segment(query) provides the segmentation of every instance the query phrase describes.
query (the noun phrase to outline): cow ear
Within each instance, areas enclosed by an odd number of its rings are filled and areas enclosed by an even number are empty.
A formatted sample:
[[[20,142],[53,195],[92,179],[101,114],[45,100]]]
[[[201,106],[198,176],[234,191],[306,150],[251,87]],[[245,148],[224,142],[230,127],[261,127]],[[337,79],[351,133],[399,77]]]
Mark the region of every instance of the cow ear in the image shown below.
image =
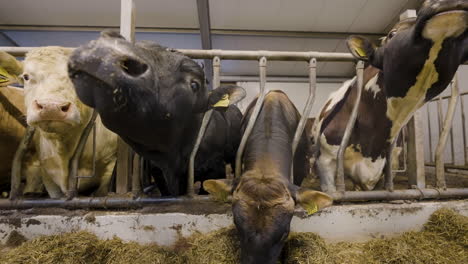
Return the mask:
[[[15,83],[19,82],[19,75],[21,75],[23,70],[22,64],[20,61],[16,60],[16,58],[6,52],[0,51],[0,86],[4,86]]]
[[[333,198],[325,193],[309,189],[303,188],[299,188],[297,191],[295,196],[296,204],[298,204],[306,210],[309,215],[310,215],[324,208],[331,206],[333,202]]]
[[[231,193],[233,184],[232,180],[228,179],[220,179],[216,180],[205,180],[203,183],[203,187],[209,194],[213,196],[214,199],[218,201],[227,202],[228,198]]]
[[[234,85],[228,85],[226,86],[222,86],[215,89],[210,93],[208,100],[208,104],[209,108],[226,108],[230,105],[235,104],[242,100],[246,96],[246,92],[244,88]]]
[[[347,38],[347,44],[348,48],[354,57],[360,60],[367,61],[373,66],[381,70],[383,66],[383,47],[379,48],[372,43],[372,42],[365,38],[360,36],[355,36],[353,35]]]
[[[354,57],[360,60],[368,61],[369,59],[374,53],[376,49],[375,45],[371,43],[368,39],[358,36],[353,35],[349,37],[348,38],[346,42],[348,47],[348,48]]]

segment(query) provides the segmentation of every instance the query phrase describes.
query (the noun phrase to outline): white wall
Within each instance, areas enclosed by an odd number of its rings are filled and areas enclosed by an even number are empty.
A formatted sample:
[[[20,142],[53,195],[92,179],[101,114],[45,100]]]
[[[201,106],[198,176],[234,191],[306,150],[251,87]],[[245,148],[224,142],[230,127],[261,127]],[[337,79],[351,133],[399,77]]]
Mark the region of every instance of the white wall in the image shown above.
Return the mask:
[[[429,113],[431,126],[431,132],[432,155],[433,157],[438,140],[438,114],[436,102],[430,102],[420,110],[422,114],[424,134],[425,136],[424,140],[425,156],[426,161],[430,162],[428,118],[428,109]],[[307,99],[309,83],[293,83],[267,82],[266,87],[267,90],[273,90],[277,89],[285,91],[296,106],[300,112],[302,112]],[[463,140],[461,114],[460,99],[457,103],[456,110],[453,122],[453,139],[454,143],[455,159],[455,164],[463,164],[464,160]],[[318,116],[318,112],[325,102],[329,94],[340,87],[342,83],[317,83],[317,92],[315,102],[310,117]],[[244,87],[247,92],[247,97],[241,102],[238,105],[243,112],[250,102],[258,95],[259,87],[259,82],[239,82],[238,85]],[[468,65],[462,65],[459,69],[456,75],[458,79],[460,92],[468,92]],[[450,145],[450,137],[446,146],[444,155],[446,162],[451,162],[452,159]],[[462,97],[465,108],[467,134],[468,132],[468,95]],[[448,104],[448,100],[443,100],[442,105],[443,113],[445,117]],[[442,94],[443,96],[452,94],[450,85]]]
[[[432,157],[434,157],[435,150],[437,145],[439,133],[437,102],[430,102],[421,109],[423,121],[423,128],[425,132],[424,146],[425,148],[425,157],[426,161],[430,161],[430,149],[428,121],[428,112],[430,117],[431,133]],[[463,100],[465,110],[464,111],[468,120],[468,95],[461,97],[457,102],[452,128],[453,130],[453,137],[455,156],[455,164],[464,164],[463,137],[461,111],[461,106],[460,101]],[[459,68],[456,76],[458,80],[458,85],[460,92],[468,92],[468,65],[464,65]],[[446,162],[452,162],[451,147],[450,136],[446,146],[444,157]],[[442,100],[442,107],[443,117],[445,118],[448,105],[448,100]],[[448,86],[441,95],[451,95],[451,85]],[[465,125],[468,130],[467,119]]]
[[[295,105],[300,112],[302,112],[305,106],[307,100],[309,87],[309,83],[295,83],[267,82],[265,88],[268,90],[283,90],[288,96]],[[310,117],[314,117],[316,116],[328,97],[329,94],[337,89],[341,86],[341,83],[317,83],[317,87],[315,100]],[[238,105],[243,113],[245,109],[252,101],[258,94],[259,90],[259,82],[238,82],[237,84],[247,90],[247,97],[238,104]]]

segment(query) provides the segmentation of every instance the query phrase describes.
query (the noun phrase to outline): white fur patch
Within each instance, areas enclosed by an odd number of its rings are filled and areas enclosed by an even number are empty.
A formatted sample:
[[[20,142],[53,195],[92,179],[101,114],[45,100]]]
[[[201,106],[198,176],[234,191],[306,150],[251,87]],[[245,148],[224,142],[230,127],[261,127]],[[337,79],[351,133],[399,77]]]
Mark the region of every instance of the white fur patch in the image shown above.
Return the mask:
[[[380,86],[377,83],[377,79],[378,81],[379,74],[377,74],[369,80],[366,84],[364,88],[365,91],[369,91],[374,93],[374,99],[381,90]]]
[[[330,110],[339,102],[343,99],[345,95],[348,90],[354,83],[356,79],[356,77],[353,77],[355,78],[345,81],[343,84],[339,89],[331,93],[329,97],[328,98],[327,102],[331,100],[331,101],[326,108],[327,109],[320,111],[322,112],[326,112]]]
[[[345,151],[344,164],[345,175],[353,180],[353,182],[357,184],[362,188],[368,190],[372,190],[380,179],[386,162],[386,157],[378,158],[374,161],[369,157],[364,157],[360,151],[360,145],[357,146],[358,151],[355,150],[353,146],[348,146]],[[334,185],[335,183],[334,179],[336,171],[337,154],[340,146],[328,144],[324,134],[320,136],[321,149],[320,156],[317,161],[321,176],[325,177],[324,182],[329,185]]]

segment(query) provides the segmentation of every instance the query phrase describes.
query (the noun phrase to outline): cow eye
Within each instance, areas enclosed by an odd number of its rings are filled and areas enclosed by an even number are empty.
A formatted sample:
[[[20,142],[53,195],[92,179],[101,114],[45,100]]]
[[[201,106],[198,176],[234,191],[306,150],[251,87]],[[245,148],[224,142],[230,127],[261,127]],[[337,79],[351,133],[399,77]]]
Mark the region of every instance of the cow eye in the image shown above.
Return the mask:
[[[396,31],[393,31],[388,34],[388,39],[394,38],[393,37],[396,35]]]
[[[200,86],[198,82],[192,81],[191,84],[191,89],[194,91],[192,92],[197,92],[199,90]]]
[[[29,81],[30,78],[28,74],[23,74],[22,77],[24,81]]]

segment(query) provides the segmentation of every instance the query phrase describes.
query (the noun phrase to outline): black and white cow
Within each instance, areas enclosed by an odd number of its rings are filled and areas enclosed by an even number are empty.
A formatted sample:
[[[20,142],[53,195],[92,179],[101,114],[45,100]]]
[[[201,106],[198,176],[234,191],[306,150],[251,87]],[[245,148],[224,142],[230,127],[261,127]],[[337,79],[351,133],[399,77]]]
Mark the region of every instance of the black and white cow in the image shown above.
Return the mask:
[[[242,115],[237,107],[233,105],[245,96],[245,90],[236,86],[219,87],[209,93],[205,85],[205,78],[203,70],[196,62],[180,53],[151,42],[130,43],[117,33],[105,30],[99,38],[75,50],[69,61],[69,73],[79,97],[85,104],[97,110],[105,126],[119,135],[138,153],[151,161],[152,165],[158,168],[158,181],[162,194],[182,195],[186,189],[186,178],[189,156],[199,129],[204,112],[209,109],[224,96],[228,103],[223,111],[214,111],[198,153],[195,166],[197,181],[209,178],[221,178],[225,176],[225,162],[232,163],[240,140],[240,124]]]
[[[395,26],[383,41],[381,47],[376,47],[367,39],[357,36],[351,36],[347,41],[349,49],[356,58],[367,61],[368,65],[364,72],[364,87],[359,107],[357,120],[348,146],[345,151],[345,174],[351,178],[358,189],[372,190],[381,177],[386,163],[386,153],[391,143],[395,141],[402,128],[422,105],[442,92],[452,79],[459,65],[468,59],[468,0],[426,0],[418,12],[418,17],[402,21]],[[335,191],[336,155],[356,97],[356,78],[344,83],[340,89],[333,93],[325,104],[313,129],[313,136],[320,146],[315,167],[320,177],[322,191]]]

